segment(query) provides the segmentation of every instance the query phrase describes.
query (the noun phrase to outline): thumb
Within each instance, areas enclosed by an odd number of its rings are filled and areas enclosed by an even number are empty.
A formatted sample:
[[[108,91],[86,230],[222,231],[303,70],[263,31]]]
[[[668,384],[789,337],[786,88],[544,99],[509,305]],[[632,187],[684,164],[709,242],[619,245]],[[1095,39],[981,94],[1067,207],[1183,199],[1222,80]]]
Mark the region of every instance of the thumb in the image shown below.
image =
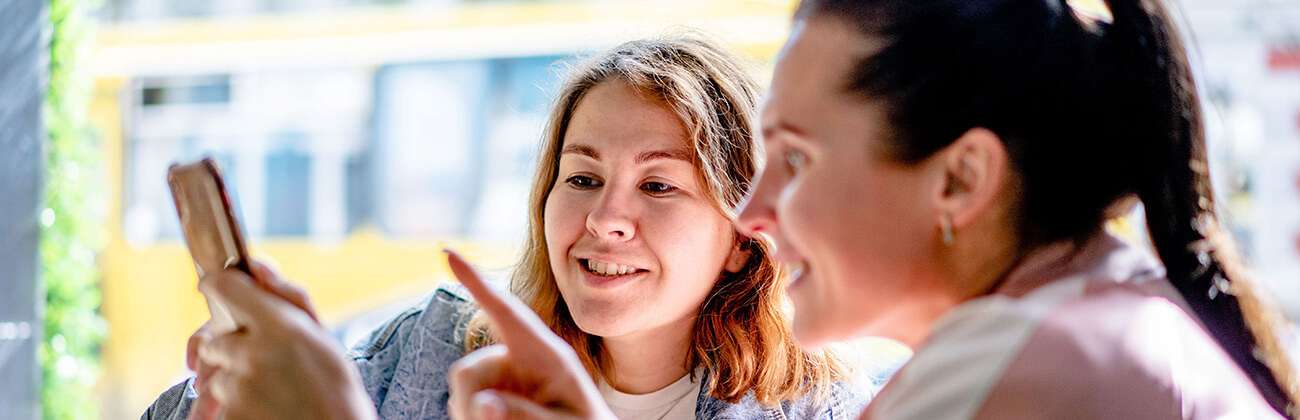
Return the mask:
[[[489,390],[476,392],[473,399],[474,418],[481,420],[548,420],[571,419],[577,418],[571,414],[562,412],[555,408],[547,408],[528,399],[514,394]]]

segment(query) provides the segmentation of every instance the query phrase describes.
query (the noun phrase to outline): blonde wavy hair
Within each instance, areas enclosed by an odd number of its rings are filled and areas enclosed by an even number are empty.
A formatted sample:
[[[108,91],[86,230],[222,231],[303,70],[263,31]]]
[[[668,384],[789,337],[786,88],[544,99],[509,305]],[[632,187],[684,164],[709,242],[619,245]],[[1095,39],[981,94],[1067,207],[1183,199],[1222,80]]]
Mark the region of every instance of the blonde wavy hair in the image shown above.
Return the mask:
[[[560,90],[545,131],[529,205],[530,228],[521,259],[513,272],[510,290],[547,321],[553,331],[572,345],[592,377],[609,378],[612,374],[599,337],[579,330],[560,295],[549,259],[544,233],[544,207],[556,180],[564,133],[579,102],[592,88],[607,81],[622,81],[658,98],[679,117],[691,138],[698,175],[719,212],[735,221],[735,208],[745,195],[762,161],[762,146],[755,136],[759,87],[740,64],[739,60],[712,42],[693,35],[627,42],[575,66]],[[709,373],[703,386],[714,398],[735,403],[752,390],[758,402],[771,405],[809,393],[820,399],[828,396],[831,383],[846,376],[843,366],[829,351],[813,352],[803,351],[793,339],[785,306],[785,276],[770,257],[770,244],[737,234],[738,245],[751,253],[742,270],[736,273],[723,273],[699,309],[685,366],[689,372],[701,366]],[[466,350],[473,350],[495,342],[482,313],[475,315],[466,330]]]

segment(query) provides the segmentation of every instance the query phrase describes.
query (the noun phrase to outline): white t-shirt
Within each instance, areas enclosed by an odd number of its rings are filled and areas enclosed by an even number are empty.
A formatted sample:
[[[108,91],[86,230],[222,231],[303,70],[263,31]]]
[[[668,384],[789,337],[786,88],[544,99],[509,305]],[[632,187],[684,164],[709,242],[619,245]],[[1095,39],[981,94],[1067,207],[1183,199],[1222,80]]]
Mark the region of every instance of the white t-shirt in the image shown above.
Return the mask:
[[[671,384],[659,390],[646,394],[629,394],[621,392],[613,388],[603,381],[599,383],[599,390],[602,396],[618,419],[625,420],[693,419],[701,384],[691,380],[691,375],[688,374]],[[699,374],[694,376],[699,379]]]

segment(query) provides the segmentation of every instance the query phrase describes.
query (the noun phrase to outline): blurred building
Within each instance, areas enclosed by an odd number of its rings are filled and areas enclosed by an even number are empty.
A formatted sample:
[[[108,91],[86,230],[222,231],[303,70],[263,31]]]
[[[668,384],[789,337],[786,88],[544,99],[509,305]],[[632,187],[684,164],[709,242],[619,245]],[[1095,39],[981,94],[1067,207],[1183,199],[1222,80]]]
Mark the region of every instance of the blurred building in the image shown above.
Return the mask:
[[[1207,111],[1207,132],[1210,142],[1215,187],[1234,233],[1259,280],[1269,288],[1271,298],[1282,305],[1291,319],[1300,319],[1300,2],[1281,0],[1239,0],[1235,1],[1183,0],[1180,16],[1191,26],[1190,44]]]
[[[214,1],[192,0],[107,0],[101,16],[115,22],[143,22],[182,18],[223,18],[273,14],[309,14],[347,10],[368,6],[441,7],[472,3],[487,3],[491,1],[455,0],[232,0]],[[495,1],[502,4],[506,1]]]

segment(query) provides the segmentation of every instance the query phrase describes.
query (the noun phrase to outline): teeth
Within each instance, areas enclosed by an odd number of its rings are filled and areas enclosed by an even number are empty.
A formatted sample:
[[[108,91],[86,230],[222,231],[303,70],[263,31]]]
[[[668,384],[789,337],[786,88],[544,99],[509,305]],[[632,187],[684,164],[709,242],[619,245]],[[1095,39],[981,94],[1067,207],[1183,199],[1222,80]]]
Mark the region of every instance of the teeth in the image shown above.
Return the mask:
[[[623,275],[635,272],[636,268],[629,266],[619,264],[604,262],[588,259],[586,264],[588,269],[594,273],[607,276]]]

